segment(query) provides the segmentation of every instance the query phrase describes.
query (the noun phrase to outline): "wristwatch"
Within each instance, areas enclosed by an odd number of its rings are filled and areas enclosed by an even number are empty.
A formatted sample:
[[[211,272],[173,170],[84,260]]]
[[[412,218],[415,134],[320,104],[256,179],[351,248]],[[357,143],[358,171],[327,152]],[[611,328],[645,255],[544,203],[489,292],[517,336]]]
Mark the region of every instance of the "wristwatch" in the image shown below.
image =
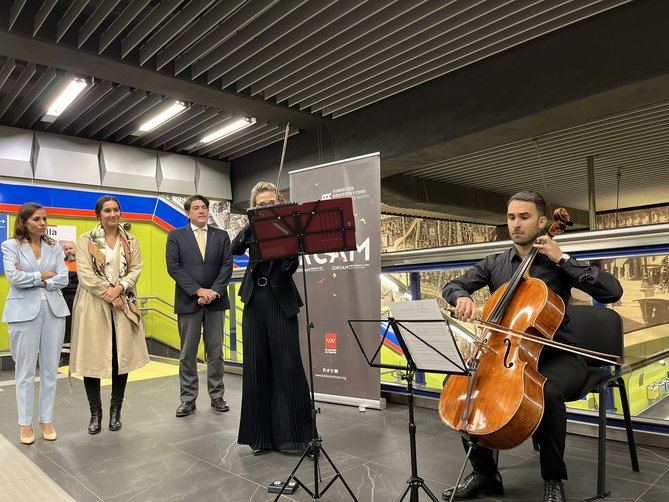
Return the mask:
[[[558,264],[561,268],[564,264],[564,263],[570,259],[570,255],[566,253],[563,253],[558,262]]]

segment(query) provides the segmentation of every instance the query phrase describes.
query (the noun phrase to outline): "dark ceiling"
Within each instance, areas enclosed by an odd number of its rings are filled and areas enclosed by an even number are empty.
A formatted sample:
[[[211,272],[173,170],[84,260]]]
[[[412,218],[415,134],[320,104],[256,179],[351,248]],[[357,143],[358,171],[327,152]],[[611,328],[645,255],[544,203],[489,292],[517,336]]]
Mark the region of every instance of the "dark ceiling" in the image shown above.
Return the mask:
[[[225,160],[238,158],[282,139],[286,124],[290,123],[290,134],[317,128],[321,116],[335,119],[505,50],[623,4],[629,0],[516,0],[512,1],[368,0],[16,0],[2,3],[0,18],[0,123]],[[94,78],[95,85],[51,125],[40,120],[52,91],[67,74]],[[192,108],[144,137],[133,136],[141,120],[166,99],[186,100]],[[193,148],[194,141],[212,129],[240,116],[254,116],[258,122],[252,127],[200,149]]]

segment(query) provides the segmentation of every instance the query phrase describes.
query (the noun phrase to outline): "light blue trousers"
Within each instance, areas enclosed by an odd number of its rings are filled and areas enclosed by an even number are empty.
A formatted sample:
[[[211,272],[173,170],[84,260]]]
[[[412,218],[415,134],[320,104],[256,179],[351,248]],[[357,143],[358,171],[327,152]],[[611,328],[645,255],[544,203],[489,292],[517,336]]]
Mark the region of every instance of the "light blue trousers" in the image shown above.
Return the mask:
[[[39,422],[44,423],[51,423],[53,419],[53,411],[55,398],[58,366],[65,329],[65,318],[55,316],[51,310],[47,301],[41,301],[41,308],[36,318],[31,321],[8,323],[11,351],[15,364],[16,393],[19,425],[27,426],[32,424],[33,417],[36,365],[39,356],[40,376],[39,403]]]

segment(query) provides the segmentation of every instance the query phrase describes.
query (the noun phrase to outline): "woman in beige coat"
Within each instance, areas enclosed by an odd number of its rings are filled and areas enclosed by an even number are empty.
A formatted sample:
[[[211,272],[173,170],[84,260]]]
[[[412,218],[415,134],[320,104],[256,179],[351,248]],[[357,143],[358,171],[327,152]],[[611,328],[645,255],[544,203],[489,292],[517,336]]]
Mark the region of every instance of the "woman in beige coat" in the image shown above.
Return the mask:
[[[74,301],[72,326],[71,371],[83,377],[91,414],[88,432],[92,435],[101,431],[102,409],[100,394],[100,378],[112,378],[112,390],[109,429],[115,432],[121,428],[121,408],[129,372],[145,366],[149,360],[140,313],[135,303],[135,287],[142,269],[142,260],[138,241],[119,226],[121,210],[118,200],[111,196],[102,196],[96,203],[95,213],[100,222],[98,226],[80,237],[77,246],[77,253],[79,286]]]

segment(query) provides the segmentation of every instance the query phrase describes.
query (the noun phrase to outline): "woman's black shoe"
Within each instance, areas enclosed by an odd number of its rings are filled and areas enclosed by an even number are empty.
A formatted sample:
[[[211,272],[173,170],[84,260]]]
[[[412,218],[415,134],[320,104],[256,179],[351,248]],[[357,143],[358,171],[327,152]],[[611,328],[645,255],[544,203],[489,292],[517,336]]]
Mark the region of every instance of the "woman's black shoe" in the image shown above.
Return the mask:
[[[121,405],[112,404],[110,408],[110,412],[109,431],[116,431],[120,430],[122,426],[121,419]]]
[[[263,455],[268,453],[272,450],[269,448],[255,448],[257,449],[253,449],[253,455],[256,456]]]
[[[101,431],[102,409],[97,409],[91,410],[91,416],[88,428],[88,433],[92,435],[97,434]]]

